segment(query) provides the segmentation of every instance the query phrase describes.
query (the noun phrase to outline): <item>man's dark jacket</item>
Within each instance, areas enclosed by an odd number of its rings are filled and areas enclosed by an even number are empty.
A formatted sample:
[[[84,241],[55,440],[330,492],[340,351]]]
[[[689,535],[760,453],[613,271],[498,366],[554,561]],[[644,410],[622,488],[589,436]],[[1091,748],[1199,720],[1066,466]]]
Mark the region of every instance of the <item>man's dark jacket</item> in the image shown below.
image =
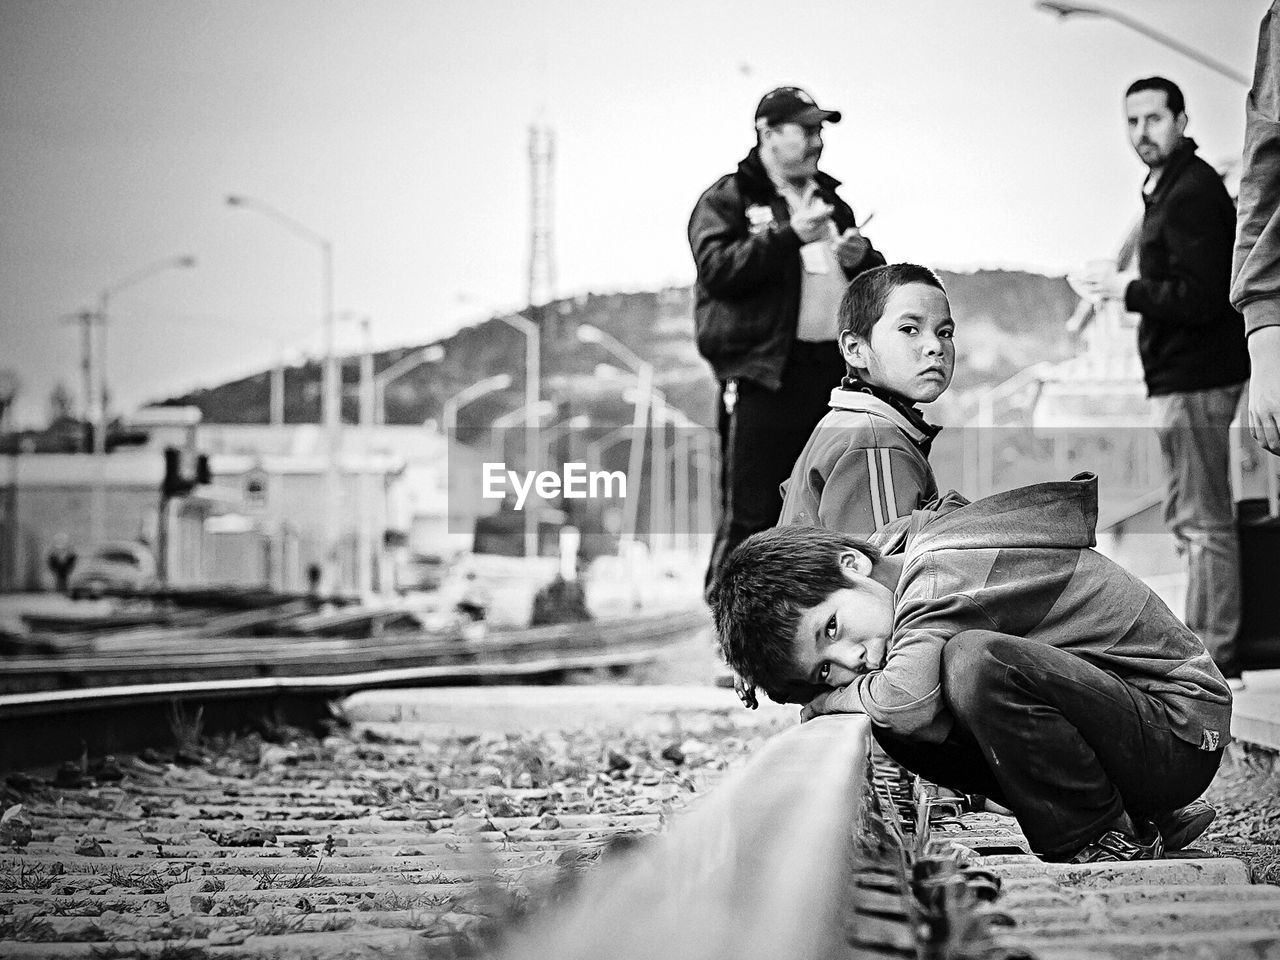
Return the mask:
[[[755,147],[731,174],[721,178],[702,194],[691,216],[688,232],[697,271],[695,290],[695,320],[697,349],[711,365],[718,379],[747,378],[777,391],[782,369],[795,337],[800,305],[802,242],[789,224],[790,211],[766,172]],[[840,233],[855,225],[854,211],[835,192],[840,182],[821,172],[816,174],[817,195],[835,208],[831,217]],[[856,268],[844,270],[849,279],[870,268],[885,264],[885,258],[871,247]],[[748,218],[748,208],[754,208],[756,225]]]
[[[1195,154],[1196,142],[1185,137],[1172,153],[1152,193],[1144,197],[1145,211],[1138,247],[1139,279],[1128,284],[1125,307],[1142,315],[1138,333],[1138,344],[1149,394],[1153,396],[1239,384],[1249,377],[1249,363],[1242,318],[1230,305],[1228,298],[1235,227],[1235,209],[1220,177],[1209,164]]]

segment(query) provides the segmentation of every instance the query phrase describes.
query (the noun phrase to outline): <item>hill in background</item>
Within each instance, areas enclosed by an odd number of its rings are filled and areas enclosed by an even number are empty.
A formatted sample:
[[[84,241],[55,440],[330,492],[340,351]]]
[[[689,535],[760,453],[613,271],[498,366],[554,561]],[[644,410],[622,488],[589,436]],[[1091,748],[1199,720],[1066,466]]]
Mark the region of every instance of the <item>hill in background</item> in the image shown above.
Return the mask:
[[[621,398],[622,381],[603,381],[595,374],[598,363],[616,363],[603,348],[579,343],[573,331],[582,323],[597,325],[656,366],[657,384],[671,404],[705,425],[714,423],[715,387],[707,364],[697,355],[692,338],[692,291],[688,286],[654,292],[591,294],[555,301],[531,314],[542,326],[542,395],[575,412],[588,412],[597,423],[627,423],[630,405]],[[950,297],[957,324],[957,369],[951,392],[955,395],[1001,381],[1034,362],[1070,357],[1073,347],[1064,326],[1078,300],[1063,278],[1010,270],[981,270],[971,273],[939,271]],[[444,401],[480,378],[504,372],[513,378],[511,389],[478,400],[464,409],[461,422],[481,424],[519,406],[523,398],[525,340],[522,334],[497,318],[463,329],[437,342],[444,348],[443,360],[421,366],[387,384],[386,423],[417,424],[439,418]],[[271,371],[266,369],[248,377],[163,400],[163,404],[199,406],[207,423],[264,423],[268,421]],[[285,369],[285,420],[289,423],[318,422],[320,415],[320,363],[316,359]],[[343,421],[357,423],[359,366],[357,357],[346,357],[341,364]],[[377,352],[374,371],[382,371],[427,344],[421,344]]]

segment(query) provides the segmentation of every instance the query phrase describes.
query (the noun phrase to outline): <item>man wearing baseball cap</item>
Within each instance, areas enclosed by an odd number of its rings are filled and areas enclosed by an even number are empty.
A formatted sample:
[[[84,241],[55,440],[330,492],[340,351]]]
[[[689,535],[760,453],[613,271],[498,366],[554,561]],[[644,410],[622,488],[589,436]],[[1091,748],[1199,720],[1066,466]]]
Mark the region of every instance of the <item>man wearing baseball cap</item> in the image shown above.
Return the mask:
[[[838,386],[846,369],[836,343],[836,309],[851,278],[886,261],[859,232],[853,210],[835,193],[840,182],[818,170],[824,124],[840,122],[841,112],[822,109],[806,91],[796,87],[780,87],[763,96],[755,113],[756,144],[734,172],[719,179],[702,194],[693,211],[687,232],[696,265],[695,320],[697,346],[718,379],[721,399],[718,422],[722,453],[721,515],[706,581],[709,588],[725,558],[748,535],[776,525],[783,502],[779,490],[816,424],[827,411],[831,390]]]

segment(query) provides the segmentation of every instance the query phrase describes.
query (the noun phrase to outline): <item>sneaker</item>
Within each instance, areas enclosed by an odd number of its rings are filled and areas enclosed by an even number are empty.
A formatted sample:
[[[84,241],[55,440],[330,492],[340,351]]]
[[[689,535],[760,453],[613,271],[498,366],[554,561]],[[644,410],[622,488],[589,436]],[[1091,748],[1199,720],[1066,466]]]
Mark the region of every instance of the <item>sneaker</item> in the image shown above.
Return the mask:
[[[1186,806],[1152,817],[1167,851],[1176,851],[1184,849],[1199,837],[1216,818],[1216,810],[1206,802],[1198,800]]]
[[[1081,864],[1099,862],[1116,862],[1161,859],[1165,850],[1160,834],[1153,824],[1147,823],[1141,837],[1135,837],[1117,830],[1109,830],[1076,852],[1067,862],[1073,864]]]

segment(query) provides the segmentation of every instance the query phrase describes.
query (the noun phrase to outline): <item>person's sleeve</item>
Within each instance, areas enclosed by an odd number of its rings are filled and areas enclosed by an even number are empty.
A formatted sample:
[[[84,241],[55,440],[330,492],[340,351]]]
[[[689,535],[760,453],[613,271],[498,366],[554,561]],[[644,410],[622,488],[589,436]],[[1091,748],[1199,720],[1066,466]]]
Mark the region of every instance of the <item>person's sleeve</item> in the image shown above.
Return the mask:
[[[1280,325],[1280,62],[1280,2],[1274,2],[1261,21],[1253,84],[1246,102],[1246,125],[1230,298],[1233,306],[1244,314],[1247,333],[1264,326]]]
[[[942,695],[941,670],[943,648],[949,640],[963,629],[972,628],[974,622],[988,623],[986,615],[968,595],[955,594],[938,599],[926,599],[905,602],[896,611],[894,635],[883,669],[858,678],[845,689],[853,688],[863,711],[876,724],[907,738],[939,743],[945,739],[954,722]]]
[[[868,245],[863,257],[860,261],[851,267],[841,267],[847,278],[851,280],[858,275],[872,268],[885,265],[887,261],[883,254],[879,252],[869,238],[863,235]],[[839,195],[833,193],[832,196],[839,207],[841,216],[849,226],[857,223],[857,218],[851,206],[846,203]]]
[[[1221,316],[1222,279],[1216,282],[1210,273],[1212,263],[1220,262],[1214,253],[1217,243],[1230,243],[1226,236],[1214,236],[1213,224],[1219,217],[1213,186],[1200,183],[1179,191],[1167,200],[1168,213],[1164,226],[1164,237],[1169,254],[1167,275],[1153,278],[1140,277],[1128,285],[1125,298],[1126,309],[1143,314],[1144,319],[1178,325],[1201,325],[1218,322]]]
[[[828,529],[859,536],[868,536],[890,522],[919,508],[925,495],[933,489],[931,477],[915,455],[893,447],[864,447],[845,450],[832,466],[820,494],[818,505],[818,524]]]
[[[883,254],[876,249],[869,238],[864,236],[868,243],[868,247],[863,259],[851,268],[842,268],[848,279],[852,279],[861,273],[876,267],[885,265],[887,261]]]
[[[800,239],[789,225],[775,225],[754,234],[747,228],[738,199],[725,191],[713,189],[702,195],[691,216],[688,233],[699,282],[711,296],[722,299],[732,299],[747,296],[782,279],[788,263],[796,258],[801,245]]]

